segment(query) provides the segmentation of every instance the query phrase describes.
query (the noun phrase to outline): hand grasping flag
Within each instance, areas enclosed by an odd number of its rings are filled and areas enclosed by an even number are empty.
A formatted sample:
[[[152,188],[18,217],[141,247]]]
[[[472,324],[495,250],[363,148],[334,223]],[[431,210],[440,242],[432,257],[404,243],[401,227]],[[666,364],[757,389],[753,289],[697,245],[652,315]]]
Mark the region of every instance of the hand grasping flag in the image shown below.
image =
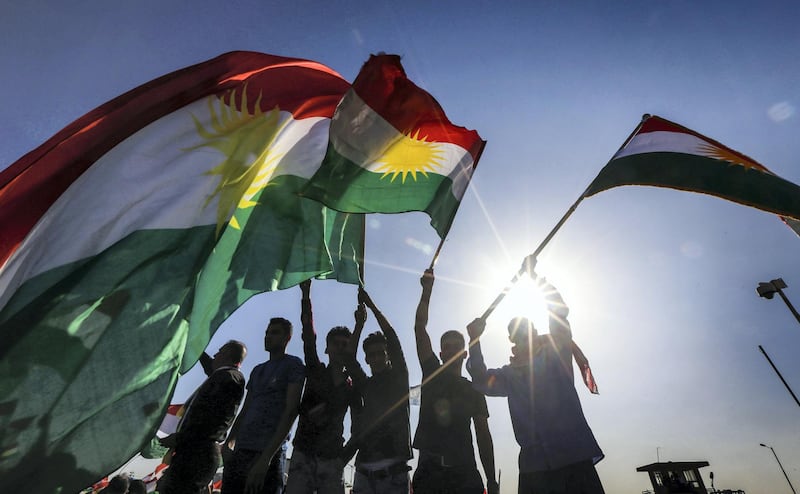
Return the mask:
[[[536,258],[585,198],[614,187],[625,185],[648,185],[709,194],[776,214],[800,236],[800,186],[781,178],[754,160],[690,129],[657,116],[645,114],[638,126],[598,175],[567,211],[536,249],[527,259],[535,265]],[[525,271],[524,264],[508,285],[480,316],[485,320],[502,300],[507,292]]]

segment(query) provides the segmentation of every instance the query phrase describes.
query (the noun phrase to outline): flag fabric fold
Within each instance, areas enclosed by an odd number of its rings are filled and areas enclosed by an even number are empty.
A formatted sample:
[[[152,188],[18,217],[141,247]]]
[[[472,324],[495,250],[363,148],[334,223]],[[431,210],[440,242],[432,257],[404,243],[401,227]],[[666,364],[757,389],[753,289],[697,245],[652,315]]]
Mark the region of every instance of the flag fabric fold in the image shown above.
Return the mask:
[[[754,160],[696,132],[657,116],[645,115],[640,126],[589,186],[584,198],[620,185],[645,185],[671,188],[708,194],[790,218],[800,219],[800,187],[776,175]]]
[[[314,276],[358,284],[363,242],[363,215],[336,212],[297,194],[320,165],[327,149],[330,120],[349,84],[334,71],[316,62],[248,52],[232,52],[146,83],[86,114],[0,173],[0,365],[0,474],[8,491],[37,493],[74,492],[124,463],[153,436],[171,398],[178,374],[192,366],[219,325],[253,294],[289,287]],[[46,474],[31,491],[30,478],[43,470]]]
[[[330,139],[323,164],[302,190],[305,196],[319,201],[336,210],[354,213],[395,213],[411,211],[425,211],[431,218],[431,224],[442,239],[446,236],[476,166],[485,143],[475,131],[453,125],[435,99],[408,79],[397,55],[380,55],[370,57],[337,108],[331,124]]]

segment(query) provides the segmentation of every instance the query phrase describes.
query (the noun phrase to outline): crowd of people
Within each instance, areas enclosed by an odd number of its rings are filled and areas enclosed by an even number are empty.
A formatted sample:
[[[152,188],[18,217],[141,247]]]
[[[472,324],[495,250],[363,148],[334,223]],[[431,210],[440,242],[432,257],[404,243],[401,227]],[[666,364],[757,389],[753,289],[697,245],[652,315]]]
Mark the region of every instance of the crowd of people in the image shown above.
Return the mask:
[[[519,494],[603,494],[603,488],[594,466],[603,455],[585,419],[574,384],[572,360],[573,345],[566,304],[552,285],[540,278],[550,313],[550,333],[540,335],[528,319],[516,318],[508,325],[512,356],[509,365],[488,370],[479,345],[486,321],[477,318],[467,326],[469,345],[462,332],[450,330],[441,334],[439,355],[435,354],[427,326],[435,273],[428,269],[421,278],[422,293],[416,312],[414,330],[417,356],[423,374],[418,425],[412,441],[410,426],[408,366],[397,333],[363,287],[359,291],[353,330],[341,325],[328,330],[325,347],[328,363],[320,361],[313,318],[310,280],[301,284],[301,316],[304,359],[285,353],[294,328],[287,319],[271,318],[263,340],[270,359],[256,366],[247,381],[239,368],[248,351],[243,343],[233,340],[224,344],[214,356],[200,359],[209,377],[190,397],[177,432],[161,440],[170,449],[170,466],[157,485],[159,494],[206,494],[219,464],[224,463],[221,494],[344,494],[344,467],[355,455],[353,494],[478,494],[499,492],[486,396],[507,396],[513,429],[519,445]],[[369,311],[380,329],[367,335],[361,344],[369,376],[355,358]],[[298,420],[288,474],[284,470],[287,438],[294,421]],[[345,441],[344,422],[349,409],[351,420],[349,440]],[[418,450],[416,470],[411,476],[412,448]],[[484,476],[477,468],[472,428]],[[461,375],[466,358],[471,380]]]

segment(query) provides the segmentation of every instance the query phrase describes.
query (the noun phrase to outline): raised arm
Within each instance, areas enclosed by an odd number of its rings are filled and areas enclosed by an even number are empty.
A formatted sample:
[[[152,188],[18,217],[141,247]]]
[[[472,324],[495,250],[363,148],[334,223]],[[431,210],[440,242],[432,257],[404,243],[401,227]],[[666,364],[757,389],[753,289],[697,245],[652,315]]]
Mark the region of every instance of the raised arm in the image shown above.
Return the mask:
[[[567,318],[569,311],[561,295],[556,288],[543,277],[539,277],[535,271],[536,261],[536,257],[532,254],[524,259],[522,264],[521,271],[526,271],[533,281],[538,284],[547,304],[549,315],[549,322],[550,334],[556,338],[571,338],[571,331]]]
[[[467,332],[470,338],[469,347],[469,356],[466,367],[472,379],[473,386],[480,391],[485,394],[488,386],[488,377],[487,368],[484,361],[482,353],[480,339],[485,329],[486,321],[481,318],[477,318],[467,325]]]
[[[360,394],[367,379],[368,378],[358,362],[356,357],[361,334],[367,318],[367,312],[363,303],[359,302],[354,313],[355,323],[353,333],[348,341],[347,352],[345,363],[345,368],[353,383],[354,389]]]
[[[432,348],[431,340],[426,328],[428,320],[430,299],[434,282],[434,273],[432,269],[427,269],[424,273],[420,280],[422,288],[421,298],[417,307],[414,327],[418,359],[421,363],[431,358],[435,358],[435,354]]]
[[[548,308],[550,334],[555,337],[567,338],[571,339],[571,330],[567,318],[569,310],[561,295],[555,287],[543,277],[538,280]]]
[[[209,354],[204,351],[201,355],[199,359],[200,363],[206,376],[210,376],[213,372],[213,358]]]
[[[387,351],[392,364],[392,368],[404,372],[407,376],[408,372],[407,367],[400,342],[395,330],[384,316],[378,309],[366,291],[362,288],[359,289],[359,301],[364,303],[373,313],[381,330],[386,338],[387,347]]]
[[[368,315],[364,303],[359,302],[354,313],[355,321],[354,331],[348,343],[348,352],[345,364],[345,368],[352,381],[355,392],[350,404],[351,426],[351,431],[350,438],[344,446],[340,458],[343,466],[349,462],[355,454],[359,447],[357,428],[358,413],[360,412],[362,403],[362,394],[367,377],[356,358],[359,340]]]
[[[314,329],[313,320],[312,305],[310,295],[311,280],[307,280],[300,283],[301,293],[301,312],[302,336],[305,364],[309,367],[315,367],[320,365],[316,344],[316,334]]]
[[[475,432],[479,455],[484,472],[486,476],[487,494],[499,494],[499,487],[495,475],[495,460],[493,448],[493,442],[488,423],[488,418],[484,416],[482,417],[473,417],[473,421],[475,428]]]
[[[356,310],[354,312],[354,319],[355,323],[351,341],[353,344],[348,346],[354,358],[357,352],[358,343],[367,319],[367,311],[364,303],[359,300]]]
[[[489,396],[508,396],[508,385],[507,380],[501,369],[487,369],[482,353],[480,342],[480,338],[485,330],[486,321],[481,318],[477,318],[467,325],[467,332],[470,338],[469,349],[469,357],[466,367],[472,379],[473,387],[482,393]]]

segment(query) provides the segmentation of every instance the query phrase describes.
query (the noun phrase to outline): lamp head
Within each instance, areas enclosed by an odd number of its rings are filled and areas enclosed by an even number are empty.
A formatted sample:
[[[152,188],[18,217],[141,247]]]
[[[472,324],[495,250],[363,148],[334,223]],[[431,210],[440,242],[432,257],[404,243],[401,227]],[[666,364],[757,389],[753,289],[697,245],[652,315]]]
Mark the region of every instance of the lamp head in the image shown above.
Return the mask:
[[[760,297],[768,299],[772,299],[778,290],[771,282],[760,282],[757,288],[757,292]]]

